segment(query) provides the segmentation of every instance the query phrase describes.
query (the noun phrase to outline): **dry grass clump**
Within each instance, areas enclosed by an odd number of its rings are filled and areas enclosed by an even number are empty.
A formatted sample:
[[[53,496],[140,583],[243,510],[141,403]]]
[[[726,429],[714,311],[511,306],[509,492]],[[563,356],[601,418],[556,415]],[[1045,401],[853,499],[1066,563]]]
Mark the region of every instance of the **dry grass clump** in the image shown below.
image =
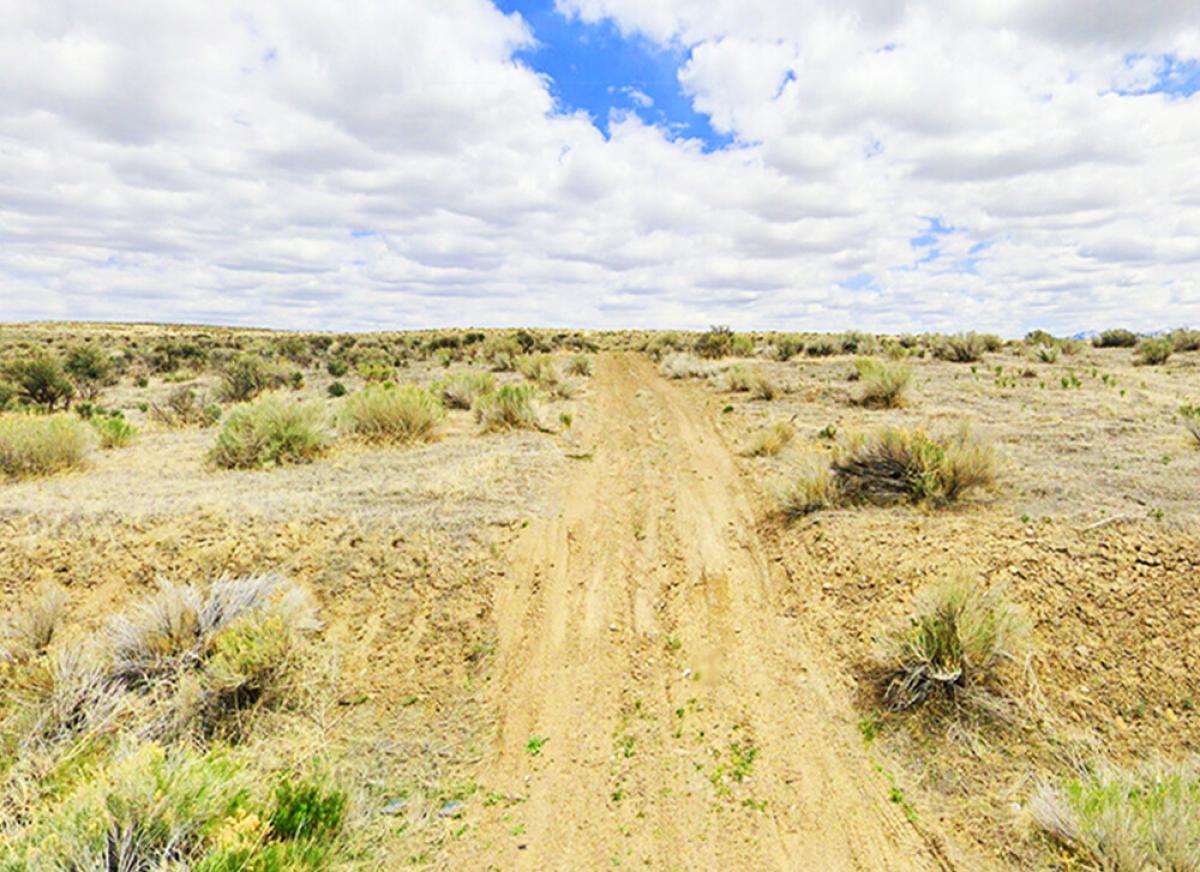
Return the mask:
[[[236,578],[221,578],[205,588],[162,580],[156,595],[111,621],[106,635],[111,653],[111,678],[128,687],[145,687],[156,681],[174,678],[222,651],[220,641],[223,634],[247,626],[244,622],[277,625],[280,635],[289,636],[319,628],[315,607],[307,593],[277,573]]]
[[[438,392],[443,403],[448,408],[471,409],[479,398],[495,390],[495,378],[489,373],[467,371],[453,374],[441,383]]]
[[[903,405],[905,392],[912,376],[912,369],[903,363],[891,361],[883,361],[872,358],[859,358],[855,362],[859,385],[854,401],[862,406],[885,408],[893,408]]]
[[[713,374],[716,370],[715,365],[688,353],[680,352],[666,355],[660,364],[660,369],[665,376],[671,379],[705,378]]]
[[[347,397],[338,415],[339,427],[343,433],[373,443],[405,444],[416,441],[429,441],[436,437],[437,428],[444,416],[444,409],[437,397],[427,390],[415,385],[373,385]]]
[[[88,428],[82,421],[65,415],[39,416],[14,413],[0,415],[0,474],[11,479],[17,479],[51,474],[80,466],[85,459],[90,442]]]
[[[1106,765],[1056,785],[1043,785],[1031,798],[1027,808],[1035,825],[1089,868],[1125,872],[1146,870],[1200,870],[1200,766],[1194,758],[1181,764],[1154,763],[1130,770]]]
[[[1144,338],[1138,345],[1135,351],[1137,362],[1144,365],[1161,365],[1169,359],[1174,349],[1172,341],[1167,337]]]
[[[758,432],[743,451],[744,456],[774,456],[781,452],[794,438],[795,432],[793,425],[788,421],[778,421]]]
[[[982,359],[983,354],[989,349],[989,338],[972,332],[942,337],[933,347],[934,357],[951,362],[976,362]]]
[[[736,392],[749,392],[753,386],[754,378],[754,371],[742,364],[735,364],[727,369],[722,376],[725,390]]]
[[[269,395],[253,403],[237,406],[228,415],[209,456],[213,463],[222,468],[255,468],[273,464],[277,465],[308,462],[326,451],[331,443],[325,409],[317,403],[289,403]]]
[[[771,400],[776,398],[780,392],[779,387],[757,368],[752,368],[742,364],[734,364],[725,370],[722,379],[726,390],[734,392],[749,392],[753,399]]]
[[[68,742],[110,731],[115,718],[127,708],[126,692],[109,681],[105,663],[95,650],[75,646],[53,650],[15,671],[6,690],[10,711],[3,724],[4,732],[25,753],[49,750]]]
[[[514,429],[541,429],[533,401],[535,391],[534,386],[527,384],[519,385],[504,385],[491,394],[481,398],[475,407],[477,421],[481,423],[485,432],[490,432]]]
[[[870,435],[857,437],[835,457],[832,466],[839,499],[846,502],[887,505],[905,502],[940,506],[954,502],[970,490],[991,485],[995,479],[995,456],[989,445],[975,438],[964,428],[952,436],[932,437],[922,431],[887,428]]]
[[[67,598],[61,587],[50,585],[43,589],[36,602],[19,610],[0,626],[0,662],[15,659],[24,659],[44,652],[52,642],[64,615]]]
[[[996,696],[1002,670],[1024,656],[1030,626],[1022,611],[1010,601],[1000,588],[986,588],[975,576],[956,575],[929,586],[916,595],[912,617],[882,638],[875,657],[884,680],[884,701],[893,710],[909,709],[934,697],[961,702],[986,702]]]
[[[995,478],[995,455],[990,445],[974,438],[965,427],[952,436],[932,437],[922,431],[885,428],[872,434],[853,437],[835,451],[831,461],[823,465],[810,458],[781,496],[781,510],[787,517],[796,518],[817,510],[837,505],[873,504],[885,506],[906,503],[940,507],[956,501],[973,489],[993,485]]]
[[[791,520],[796,520],[816,511],[827,508],[835,504],[837,497],[833,473],[827,460],[816,455],[809,455],[804,460],[796,473],[780,495],[780,509],[784,516]]]
[[[525,379],[543,386],[553,385],[559,380],[560,376],[553,357],[549,354],[542,353],[525,355],[516,359],[516,369]]]
[[[585,354],[576,354],[571,357],[566,366],[566,373],[583,377],[590,377],[593,372],[593,362],[591,357]]]

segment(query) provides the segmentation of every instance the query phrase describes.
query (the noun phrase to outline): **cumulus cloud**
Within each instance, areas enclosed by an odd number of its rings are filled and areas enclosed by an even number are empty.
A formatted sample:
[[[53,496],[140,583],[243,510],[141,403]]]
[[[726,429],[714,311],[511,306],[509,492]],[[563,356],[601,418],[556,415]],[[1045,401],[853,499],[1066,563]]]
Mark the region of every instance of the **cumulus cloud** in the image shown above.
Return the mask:
[[[1117,323],[1145,328],[1200,321],[1200,97],[1189,84],[1200,50],[1197,4],[1172,0],[1151,4],[991,0],[985,3],[784,0],[558,0],[558,13],[680,51],[679,88],[733,145],[716,149],[626,112],[604,124],[554,101],[552,84],[520,54],[538,39],[527,19],[481,0],[196,2],[75,4],[62,0],[0,0],[0,318],[156,319],[338,329],[473,324],[811,328],[1069,330]],[[644,107],[650,96],[616,79],[611,90]]]

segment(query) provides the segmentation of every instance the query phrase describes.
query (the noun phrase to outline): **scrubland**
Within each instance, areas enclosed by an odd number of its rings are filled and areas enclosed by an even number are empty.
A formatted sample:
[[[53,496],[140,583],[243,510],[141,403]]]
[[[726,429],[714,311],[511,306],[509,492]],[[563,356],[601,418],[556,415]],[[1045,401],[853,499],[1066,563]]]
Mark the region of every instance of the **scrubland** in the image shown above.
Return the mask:
[[[1088,344],[1037,333],[1016,341],[974,334],[923,336],[461,330],[345,335],[134,325],[0,325],[0,869],[592,868],[621,865],[661,868],[879,868],[1199,869],[1200,546],[1195,485],[1200,467],[1200,339],[1189,330],[1152,338],[1112,329]]]

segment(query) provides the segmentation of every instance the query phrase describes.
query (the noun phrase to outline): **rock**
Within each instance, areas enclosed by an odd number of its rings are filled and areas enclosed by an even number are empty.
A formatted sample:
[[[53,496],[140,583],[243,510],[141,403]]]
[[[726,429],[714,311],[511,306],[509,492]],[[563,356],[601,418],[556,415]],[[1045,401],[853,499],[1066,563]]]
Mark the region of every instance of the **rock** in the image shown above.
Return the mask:
[[[386,815],[396,815],[402,812],[408,805],[407,800],[399,798],[393,798],[386,803],[381,812]]]
[[[458,801],[449,801],[442,806],[438,813],[438,817],[454,817],[462,813],[464,807],[462,802]]]

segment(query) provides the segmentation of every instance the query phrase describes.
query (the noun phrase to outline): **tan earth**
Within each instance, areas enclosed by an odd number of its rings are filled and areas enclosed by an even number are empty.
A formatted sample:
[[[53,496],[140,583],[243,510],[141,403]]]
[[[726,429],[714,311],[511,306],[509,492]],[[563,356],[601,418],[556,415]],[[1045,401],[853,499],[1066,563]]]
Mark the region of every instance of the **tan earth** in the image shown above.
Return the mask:
[[[939,841],[908,821],[867,757],[850,701],[805,633],[803,614],[783,612],[781,581],[758,540],[754,506],[709,411],[688,388],[666,382],[640,354],[601,355],[577,459],[564,485],[561,515],[531,523],[515,543],[510,574],[496,595],[499,676],[492,687],[499,720],[496,742],[478,780],[501,792],[451,851],[450,868],[589,869],[632,865],[660,869],[886,870],[952,868]]]

